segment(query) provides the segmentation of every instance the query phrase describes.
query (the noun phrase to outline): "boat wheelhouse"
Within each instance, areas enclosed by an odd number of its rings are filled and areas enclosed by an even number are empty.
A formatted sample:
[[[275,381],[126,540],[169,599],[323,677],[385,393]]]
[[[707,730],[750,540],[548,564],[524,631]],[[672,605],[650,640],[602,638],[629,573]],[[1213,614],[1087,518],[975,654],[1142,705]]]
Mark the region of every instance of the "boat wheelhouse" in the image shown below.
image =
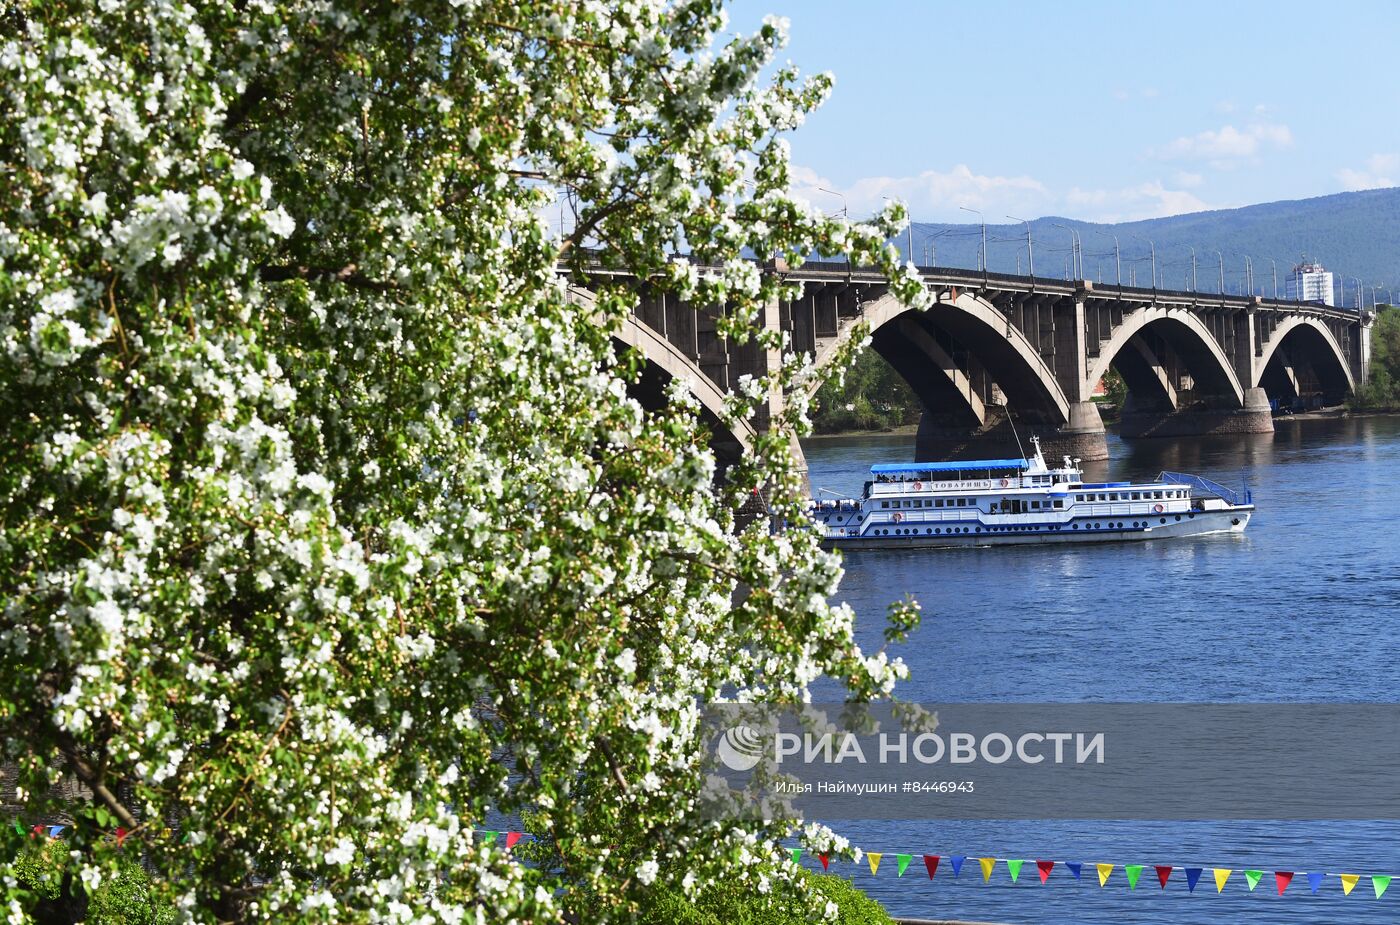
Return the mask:
[[[1117,541],[1244,531],[1254,508],[1250,491],[1235,492],[1205,478],[1163,471],[1154,482],[1084,483],[1078,461],[1065,457],[1062,467],[1048,468],[1037,440],[1033,438],[1034,458],[873,465],[862,498],[816,501],[810,511],[825,544],[843,547],[921,547]]]

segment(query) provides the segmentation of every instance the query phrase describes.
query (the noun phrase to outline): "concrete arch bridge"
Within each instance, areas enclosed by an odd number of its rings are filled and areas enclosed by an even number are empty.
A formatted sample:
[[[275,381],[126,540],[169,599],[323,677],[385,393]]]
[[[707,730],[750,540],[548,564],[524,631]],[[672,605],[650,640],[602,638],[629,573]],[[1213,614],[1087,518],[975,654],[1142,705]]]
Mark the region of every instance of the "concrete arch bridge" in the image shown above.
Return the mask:
[[[943,268],[920,271],[935,301],[928,311],[907,311],[894,300],[879,272],[825,262],[790,270],[770,265],[767,269],[804,284],[801,299],[766,307],[763,323],[787,331],[793,349],[809,353],[818,365],[828,362],[862,319],[870,324],[874,348],[909,384],[924,406],[915,455],[918,460],[1015,455],[1014,421],[1021,437],[1040,436],[1048,455],[1070,454],[1087,460],[1107,458],[1105,428],[1093,395],[1108,370],[1116,370],[1128,388],[1119,430],[1125,438],[1270,432],[1274,406],[1338,404],[1368,377],[1370,316],[1323,305],[1055,280]],[[659,389],[674,376],[686,377],[715,427],[716,446],[722,457],[746,445],[753,432],[730,434],[717,426],[720,402],[742,375],[762,375],[779,359],[753,344],[729,345],[714,330],[722,306],[689,306],[669,295],[646,292],[619,339],[643,351],[649,363],[641,388],[643,402],[659,400]],[[755,426],[762,428],[785,396],[774,395]]]

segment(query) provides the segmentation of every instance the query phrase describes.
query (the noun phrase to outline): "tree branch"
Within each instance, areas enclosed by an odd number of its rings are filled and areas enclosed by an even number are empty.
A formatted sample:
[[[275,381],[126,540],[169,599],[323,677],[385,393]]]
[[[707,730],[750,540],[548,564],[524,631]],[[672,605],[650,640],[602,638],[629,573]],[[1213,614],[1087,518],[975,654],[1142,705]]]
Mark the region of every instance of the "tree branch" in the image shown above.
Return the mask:
[[[141,824],[111,791],[106,786],[102,775],[82,756],[75,742],[65,736],[60,742],[60,748],[77,775],[99,800],[113,812],[127,829],[132,830],[139,828]]]
[[[358,264],[351,263],[339,268],[327,267],[288,266],[264,266],[259,269],[259,278],[264,282],[276,282],[293,280],[324,281],[338,282],[349,287],[378,292],[388,292],[399,288],[397,284],[371,278],[359,272]]]

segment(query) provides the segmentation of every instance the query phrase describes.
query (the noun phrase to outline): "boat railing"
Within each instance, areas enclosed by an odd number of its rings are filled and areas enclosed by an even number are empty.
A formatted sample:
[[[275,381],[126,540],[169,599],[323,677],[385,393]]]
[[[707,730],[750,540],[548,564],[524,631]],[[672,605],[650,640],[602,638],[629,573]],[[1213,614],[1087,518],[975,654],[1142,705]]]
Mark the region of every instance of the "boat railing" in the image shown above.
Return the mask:
[[[1235,491],[1203,477],[1184,473],[1173,472],[1163,470],[1158,477],[1158,481],[1165,483],[1186,485],[1191,487],[1194,493],[1198,492],[1220,498],[1233,506],[1252,504],[1252,492],[1246,488],[1242,491]]]

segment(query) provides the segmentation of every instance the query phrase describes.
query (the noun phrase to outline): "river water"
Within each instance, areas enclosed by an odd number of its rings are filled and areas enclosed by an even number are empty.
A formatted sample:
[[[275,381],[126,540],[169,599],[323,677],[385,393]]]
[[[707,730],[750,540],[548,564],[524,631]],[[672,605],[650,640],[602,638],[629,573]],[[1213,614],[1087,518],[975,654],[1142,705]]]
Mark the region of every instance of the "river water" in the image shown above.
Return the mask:
[[[1092,546],[851,552],[840,595],[856,609],[861,644],[878,649],[885,605],[907,592],[922,602],[924,622],[899,653],[912,669],[899,697],[919,702],[1207,702],[1400,700],[1400,561],[1395,522],[1400,509],[1400,418],[1280,420],[1275,434],[1126,442],[1109,437],[1111,461],[1086,465],[1086,479],[1149,479],[1164,469],[1200,474],[1234,487],[1247,478],[1259,510],[1245,534]],[[833,864],[897,915],[1041,925],[1052,923],[1400,922],[1400,883],[1376,900],[1369,874],[1400,874],[1400,822],[1093,822],[1093,806],[1085,806],[1085,821],[832,822],[857,845],[888,852],[876,877],[864,865]],[[857,496],[871,463],[912,460],[913,437],[877,436],[814,440],[805,445],[813,486]],[[1152,866],[1235,868],[1223,893],[1217,895],[1209,868],[1192,895],[1180,870],[1159,890]],[[1302,870],[1366,874],[1349,897],[1331,876],[1313,896]],[[975,857],[1030,858],[1014,885],[1002,863],[984,885]],[[1084,862],[1081,882],[1057,864],[1046,886],[1039,882],[1033,858]],[[1135,891],[1127,889],[1124,864],[1147,865]],[[945,857],[933,882],[923,870],[921,853]],[[1106,889],[1098,886],[1094,862],[1117,864]],[[904,878],[895,878],[895,851],[916,855]],[[1300,872],[1280,898],[1273,871]],[[1247,891],[1243,870],[1266,871],[1256,891]],[[960,878],[952,878],[948,856],[968,856]]]

